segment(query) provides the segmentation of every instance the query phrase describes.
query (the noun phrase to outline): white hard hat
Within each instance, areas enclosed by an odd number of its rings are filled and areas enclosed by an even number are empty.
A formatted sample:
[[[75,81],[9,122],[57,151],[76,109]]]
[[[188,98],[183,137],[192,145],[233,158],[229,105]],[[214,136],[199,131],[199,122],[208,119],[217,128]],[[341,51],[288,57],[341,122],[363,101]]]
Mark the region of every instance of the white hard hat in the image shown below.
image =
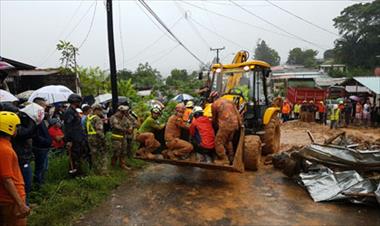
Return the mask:
[[[186,103],[186,107],[189,108],[194,107],[194,102],[193,101],[189,101]]]
[[[333,107],[334,110],[338,109],[338,105],[336,104],[334,104]]]
[[[195,106],[192,112],[194,113],[192,114],[197,113],[203,113],[203,111],[202,107],[198,106]]]

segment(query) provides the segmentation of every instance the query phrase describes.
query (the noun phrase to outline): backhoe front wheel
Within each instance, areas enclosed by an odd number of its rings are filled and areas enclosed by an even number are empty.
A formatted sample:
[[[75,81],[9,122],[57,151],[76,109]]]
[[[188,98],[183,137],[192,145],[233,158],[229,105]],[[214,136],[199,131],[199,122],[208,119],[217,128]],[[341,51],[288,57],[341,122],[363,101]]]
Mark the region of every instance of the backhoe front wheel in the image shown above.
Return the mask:
[[[247,135],[246,137],[245,135],[243,160],[244,166],[246,170],[257,171],[259,166],[261,155],[261,140],[259,136],[253,135]]]
[[[271,119],[269,123],[265,126],[265,133],[263,137],[263,141],[265,144],[263,148],[263,155],[266,155],[275,153],[279,152],[280,148],[280,138],[281,134],[280,125],[280,120],[275,113]]]

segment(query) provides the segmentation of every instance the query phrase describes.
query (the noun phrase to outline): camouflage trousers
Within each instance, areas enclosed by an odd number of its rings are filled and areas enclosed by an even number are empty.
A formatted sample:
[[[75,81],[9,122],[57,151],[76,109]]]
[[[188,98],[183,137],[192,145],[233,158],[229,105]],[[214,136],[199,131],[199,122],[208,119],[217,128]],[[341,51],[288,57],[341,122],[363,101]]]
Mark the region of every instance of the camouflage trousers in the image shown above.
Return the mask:
[[[112,145],[113,157],[120,158],[124,158],[126,153],[127,146],[127,142],[125,138],[112,138]]]
[[[98,174],[106,174],[108,170],[108,159],[107,152],[106,143],[104,138],[101,138],[95,135],[89,135],[88,140],[91,156],[92,163],[92,167],[95,173]]]

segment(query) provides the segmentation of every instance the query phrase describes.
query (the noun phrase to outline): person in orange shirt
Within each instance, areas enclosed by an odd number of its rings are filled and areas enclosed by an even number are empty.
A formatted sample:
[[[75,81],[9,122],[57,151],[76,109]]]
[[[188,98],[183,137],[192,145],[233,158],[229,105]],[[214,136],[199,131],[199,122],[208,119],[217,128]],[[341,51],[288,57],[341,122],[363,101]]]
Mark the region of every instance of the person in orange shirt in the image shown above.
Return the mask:
[[[212,121],[214,126],[217,130],[215,138],[215,150],[217,155],[217,159],[214,162],[221,165],[230,165],[230,162],[232,162],[234,154],[233,145],[232,141],[235,133],[239,131],[239,130],[242,125],[242,120],[240,114],[235,105],[232,101],[220,98],[218,100],[216,95],[213,99],[212,107]]]
[[[175,110],[175,114],[169,117],[168,121],[166,125],[164,137],[168,150],[162,151],[162,155],[166,158],[174,160],[183,160],[191,156],[189,155],[193,150],[193,145],[186,141],[181,139],[181,129],[188,130],[188,127],[182,118],[185,110],[185,105],[181,103],[176,105]]]
[[[186,108],[184,113],[183,116],[183,121],[188,122],[186,123],[190,123],[190,116],[193,110],[194,106],[194,102],[190,100],[186,103]]]
[[[16,133],[17,127],[20,123],[20,119],[16,114],[11,112],[1,111],[0,114],[0,187],[0,226],[26,226],[26,217],[30,214],[30,210],[25,201],[26,196],[23,177],[18,163],[18,159],[16,154],[12,147],[11,139]]]
[[[289,120],[289,116],[291,112],[291,107],[288,101],[286,100],[285,100],[282,107],[282,114],[283,122],[285,122]]]

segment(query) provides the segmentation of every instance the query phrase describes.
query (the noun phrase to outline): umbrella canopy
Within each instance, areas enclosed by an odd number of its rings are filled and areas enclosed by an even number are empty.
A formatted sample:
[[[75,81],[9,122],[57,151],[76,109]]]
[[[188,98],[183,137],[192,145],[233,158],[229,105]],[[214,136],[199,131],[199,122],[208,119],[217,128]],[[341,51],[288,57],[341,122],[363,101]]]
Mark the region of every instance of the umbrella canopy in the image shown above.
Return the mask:
[[[29,99],[29,98],[32,94],[34,91],[35,90],[28,90],[26,91],[25,91],[16,95],[16,97],[18,97],[20,99]]]
[[[194,99],[191,95],[187,94],[180,94],[176,96],[171,100],[178,102],[181,102],[189,100],[193,100]]]
[[[0,89],[0,102],[9,102],[18,101],[18,98],[17,98],[13,95],[7,91]]]
[[[50,86],[46,86],[34,91],[31,95],[28,100],[28,102],[33,102],[33,101],[36,97],[40,97],[46,99],[48,103],[52,104],[54,103],[63,102],[67,102],[68,97],[73,93],[70,89],[64,86],[60,85],[48,85]]]
[[[359,101],[362,99],[360,97],[356,96],[351,96],[348,98],[355,101]]]
[[[95,103],[102,104],[107,103],[112,101],[112,94],[108,94],[109,93],[105,94],[102,94],[96,97],[95,98]],[[128,98],[124,96],[118,96],[118,103],[122,103],[128,101]]]
[[[0,61],[0,71],[4,71],[14,69],[14,68],[15,67],[10,64],[4,61]]]

